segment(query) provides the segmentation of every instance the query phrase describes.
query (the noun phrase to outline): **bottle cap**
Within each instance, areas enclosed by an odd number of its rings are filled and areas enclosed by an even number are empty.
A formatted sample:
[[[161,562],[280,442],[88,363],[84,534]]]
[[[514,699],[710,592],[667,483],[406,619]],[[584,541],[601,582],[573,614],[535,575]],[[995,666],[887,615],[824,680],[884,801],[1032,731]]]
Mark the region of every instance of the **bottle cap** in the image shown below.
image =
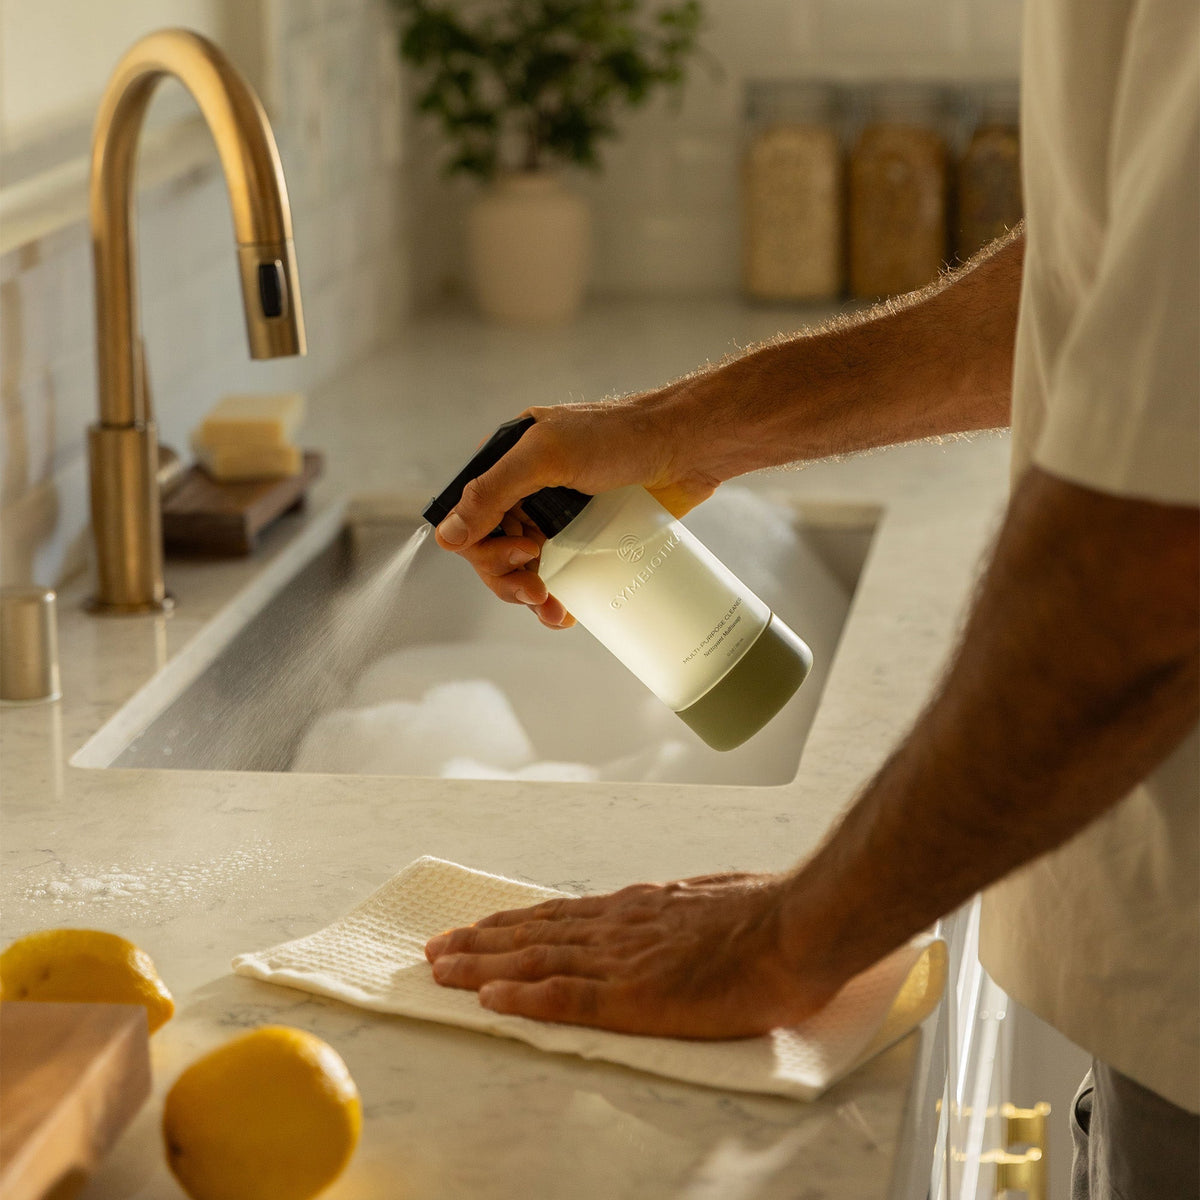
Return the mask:
[[[797,123],[827,125],[838,117],[839,93],[831,83],[819,80],[757,80],[747,82],[745,100],[746,114],[750,124],[765,125]]]
[[[936,85],[914,81],[890,81],[877,84],[868,91],[867,98],[871,117],[879,123],[922,127],[937,128],[945,118],[946,96],[944,90]]]
[[[0,590],[0,703],[26,704],[59,699],[60,693],[55,591],[39,587],[6,587]]]
[[[1000,80],[986,83],[979,86],[976,91],[976,100],[978,105],[980,126],[1006,126],[1015,128],[1019,120],[1020,94],[1019,84],[1014,81]]]
[[[458,503],[467,484],[488,470],[513,447],[535,422],[535,418],[527,417],[505,422],[474,454],[464,467],[440,493],[433,498],[422,514],[426,521],[436,527]],[[526,515],[546,537],[552,537],[566,527],[592,499],[591,495],[566,487],[547,487],[522,499],[521,506]],[[503,530],[498,526],[490,536],[502,535]]]

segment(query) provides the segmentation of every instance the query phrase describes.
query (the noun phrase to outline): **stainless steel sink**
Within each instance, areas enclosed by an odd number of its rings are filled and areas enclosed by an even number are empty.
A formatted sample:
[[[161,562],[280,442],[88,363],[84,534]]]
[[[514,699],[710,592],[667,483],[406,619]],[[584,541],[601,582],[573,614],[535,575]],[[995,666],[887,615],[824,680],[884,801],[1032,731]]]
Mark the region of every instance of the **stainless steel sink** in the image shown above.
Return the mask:
[[[585,631],[548,632],[523,610],[495,601],[463,563],[426,542],[405,572],[396,570],[397,556],[421,523],[413,505],[375,502],[349,506],[345,516],[313,530],[282,570],[267,571],[251,596],[243,596],[129,703],[73,759],[75,766],[287,772],[313,723],[336,711],[389,702],[399,713],[440,685],[463,680],[484,681],[502,692],[536,752],[542,778],[581,778],[576,767],[608,779],[778,786],[793,779],[880,515],[874,506],[801,506],[728,487],[687,519],[695,533],[811,645],[815,667],[800,691],[767,728],[739,749],[723,754],[708,749]],[[399,760],[381,774],[474,776],[476,770],[451,763],[432,769],[424,751],[411,767]],[[325,770],[359,770],[343,762]]]

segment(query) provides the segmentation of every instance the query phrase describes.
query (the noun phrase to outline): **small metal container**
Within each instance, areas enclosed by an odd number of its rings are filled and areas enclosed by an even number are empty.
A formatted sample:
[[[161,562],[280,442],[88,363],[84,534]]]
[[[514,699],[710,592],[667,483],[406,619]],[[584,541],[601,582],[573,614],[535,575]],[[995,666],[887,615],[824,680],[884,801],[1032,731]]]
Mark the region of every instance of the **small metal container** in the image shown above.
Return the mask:
[[[0,588],[0,704],[29,704],[56,700],[61,697],[56,614],[56,595],[53,590],[34,586]]]

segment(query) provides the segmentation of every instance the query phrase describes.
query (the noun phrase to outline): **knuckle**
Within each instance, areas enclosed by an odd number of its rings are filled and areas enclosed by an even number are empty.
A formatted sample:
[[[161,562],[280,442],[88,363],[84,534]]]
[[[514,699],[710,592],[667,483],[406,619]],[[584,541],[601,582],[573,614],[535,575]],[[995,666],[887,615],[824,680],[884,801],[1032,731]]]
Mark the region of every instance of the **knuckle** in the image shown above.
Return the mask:
[[[497,583],[507,571],[498,569],[496,559],[490,548],[486,550],[473,550],[471,554],[466,556],[471,566],[482,581],[494,590]]]
[[[619,891],[616,895],[626,899],[639,899],[648,895],[653,892],[658,890],[658,885],[646,883],[639,883],[626,886]]]
[[[500,547],[489,549],[486,555],[480,555],[478,561],[474,565],[477,572],[493,580],[500,580],[514,573],[514,568],[509,559],[507,549]]]
[[[489,494],[489,490],[484,482],[484,476],[478,476],[468,481],[463,487],[459,507],[466,507],[470,509],[477,509],[485,505]]]
[[[637,955],[648,947],[658,946],[661,942],[661,933],[644,921],[639,923],[622,925],[611,939],[612,947],[621,949],[628,955]]]
[[[544,999],[547,1010],[556,1013],[570,1012],[576,1009],[576,990],[567,978],[559,976],[554,976],[546,980],[544,987]]]
[[[535,976],[544,971],[548,963],[548,948],[542,945],[527,945],[518,950],[516,956],[516,963],[518,971],[525,976]]]
[[[516,604],[520,602],[515,599],[514,592],[515,588],[514,581],[507,575],[497,575],[487,570],[478,563],[472,563],[479,579],[497,598],[505,602]]]
[[[456,954],[471,950],[474,946],[475,940],[475,931],[470,928],[464,928],[453,931],[443,953]]]
[[[568,456],[566,444],[561,432],[554,423],[553,418],[539,420],[525,437],[530,440],[529,449],[536,452],[537,458],[544,470],[556,476],[561,475],[567,466]]]
[[[443,984],[452,984],[459,981],[461,960],[453,954],[444,954],[438,958],[433,969],[436,980]]]

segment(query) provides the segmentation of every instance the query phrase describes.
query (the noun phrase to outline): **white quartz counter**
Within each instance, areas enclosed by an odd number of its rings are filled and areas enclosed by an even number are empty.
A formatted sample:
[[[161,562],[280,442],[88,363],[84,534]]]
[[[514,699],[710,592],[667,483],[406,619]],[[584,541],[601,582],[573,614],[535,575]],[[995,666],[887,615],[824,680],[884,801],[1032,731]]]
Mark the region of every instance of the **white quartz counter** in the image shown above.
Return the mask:
[[[148,949],[177,998],[178,1014],[153,1040],[156,1094],[86,1193],[87,1200],[183,1196],[166,1170],[157,1135],[162,1094],[191,1058],[237,1031],[274,1020],[307,1028],[330,1041],[345,1058],[364,1096],[363,1144],[329,1197],[565,1198],[676,1197],[689,1200],[882,1198],[905,1193],[910,1165],[901,1147],[919,1105],[934,1103],[916,1034],[810,1105],[697,1088],[432,1024],[368,1014],[334,1002],[230,975],[229,958],[323,926],[421,853],[576,892],[718,870],[783,868],[809,850],[911,721],[944,660],[1004,498],[1007,444],[995,434],[972,440],[919,445],[760,478],[817,501],[879,504],[884,512],[797,779],[787,787],[731,788],[617,784],[536,784],[176,771],[116,771],[70,767],[68,759],[161,665],[185,648],[311,517],[288,517],[247,562],[167,565],[178,608],[168,618],[98,619],[82,613],[83,582],[59,593],[63,699],[52,705],[0,710],[0,919],[4,941],[36,927],[78,925],[116,930]],[[717,301],[597,304],[570,330],[542,333],[489,330],[463,315],[413,323],[394,346],[313,397],[304,441],[325,451],[329,466],[311,508],[364,491],[432,491],[494,425],[526,406],[646,387],[804,320],[804,315]]]

